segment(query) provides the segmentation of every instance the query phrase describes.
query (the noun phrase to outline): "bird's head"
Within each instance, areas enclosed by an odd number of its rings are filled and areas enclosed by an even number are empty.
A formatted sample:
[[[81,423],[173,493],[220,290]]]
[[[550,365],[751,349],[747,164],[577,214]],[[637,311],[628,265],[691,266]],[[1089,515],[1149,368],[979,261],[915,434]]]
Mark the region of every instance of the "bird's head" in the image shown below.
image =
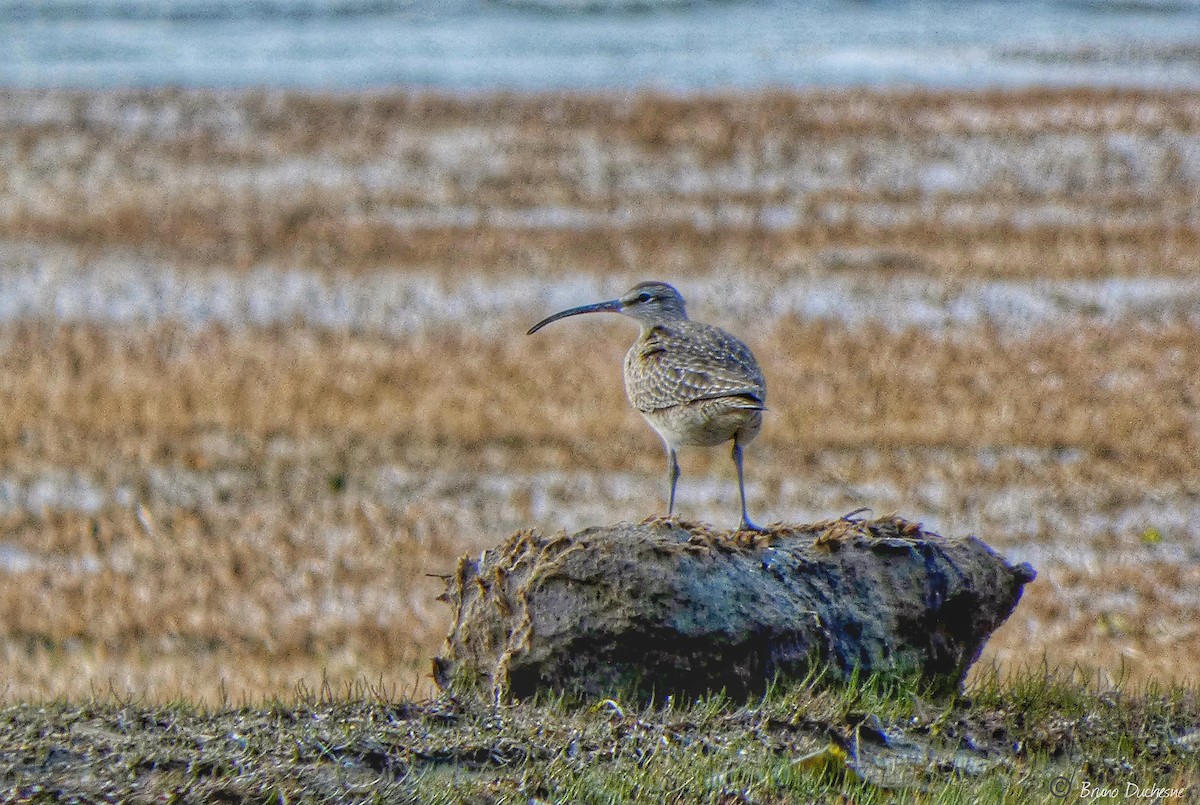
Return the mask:
[[[675,288],[666,283],[651,281],[637,284],[619,298],[568,309],[552,315],[535,324],[527,333],[531,335],[551,322],[573,315],[596,312],[616,312],[630,317],[645,325],[652,325],[666,321],[686,320],[687,316],[683,298]]]

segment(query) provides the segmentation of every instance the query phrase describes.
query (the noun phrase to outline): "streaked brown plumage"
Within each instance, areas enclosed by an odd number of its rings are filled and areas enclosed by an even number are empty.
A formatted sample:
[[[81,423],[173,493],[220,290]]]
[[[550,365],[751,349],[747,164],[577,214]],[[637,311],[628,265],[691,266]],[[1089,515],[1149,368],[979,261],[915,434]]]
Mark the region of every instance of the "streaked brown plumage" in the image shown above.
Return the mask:
[[[758,434],[766,401],[765,380],[748,346],[720,328],[688,320],[682,296],[671,286],[660,282],[644,282],[634,286],[620,298],[565,310],[544,319],[529,330],[530,335],[558,318],[593,312],[619,312],[640,322],[642,332],[625,357],[624,374],[627,398],[663,439],[667,452],[670,489],[668,517],[672,514],[679,473],[677,449],[682,446],[714,446],[733,440],[733,457],[738,473],[742,528],[760,530],[747,516],[742,465],[742,447]]]

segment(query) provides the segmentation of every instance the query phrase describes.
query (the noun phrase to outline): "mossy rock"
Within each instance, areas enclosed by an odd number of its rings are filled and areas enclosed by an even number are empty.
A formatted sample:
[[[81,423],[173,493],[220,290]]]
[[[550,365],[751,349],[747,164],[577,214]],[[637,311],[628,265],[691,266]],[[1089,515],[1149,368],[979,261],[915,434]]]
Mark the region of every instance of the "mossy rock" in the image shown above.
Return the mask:
[[[444,597],[455,609],[442,655],[434,660],[435,678],[442,687],[522,697],[544,690],[596,697],[636,688],[644,693],[694,695],[718,689],[736,697],[761,692],[773,679],[806,677],[817,664],[837,677],[883,673],[917,677],[937,686],[957,686],[993,631],[1009,616],[1034,573],[1028,565],[1012,566],[977,538],[944,538],[898,518],[865,521],[846,518],[805,526],[778,526],[765,533],[716,533],[706,528],[666,519],[593,528],[546,537],[532,531],[518,532],[496,548],[460,560]]]

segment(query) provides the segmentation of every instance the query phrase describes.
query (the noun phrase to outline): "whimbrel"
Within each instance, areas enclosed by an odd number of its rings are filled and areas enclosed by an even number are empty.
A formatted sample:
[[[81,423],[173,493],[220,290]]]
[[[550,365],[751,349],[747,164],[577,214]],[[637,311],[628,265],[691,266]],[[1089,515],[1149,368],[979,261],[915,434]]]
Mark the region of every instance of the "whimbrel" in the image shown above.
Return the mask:
[[[736,466],[741,506],[740,530],[762,530],[748,518],[743,477],[743,446],[759,433],[766,399],[765,381],[755,358],[746,345],[722,329],[688,319],[683,298],[675,288],[662,282],[641,282],[617,299],[567,309],[543,319],[527,332],[531,335],[551,322],[573,315],[596,312],[617,312],[639,321],[642,332],[626,355],[624,363],[625,387],[628,399],[663,440],[667,452],[669,487],[668,517],[673,515],[677,481],[680,475],[676,450],[682,446],[715,446],[733,440],[732,457]]]

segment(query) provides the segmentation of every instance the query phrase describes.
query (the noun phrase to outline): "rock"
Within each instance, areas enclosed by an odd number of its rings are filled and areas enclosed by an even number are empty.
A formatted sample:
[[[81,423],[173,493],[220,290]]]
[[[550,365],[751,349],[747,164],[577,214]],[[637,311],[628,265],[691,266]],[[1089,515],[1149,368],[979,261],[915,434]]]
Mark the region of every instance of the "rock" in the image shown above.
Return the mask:
[[[440,657],[434,659],[434,676],[441,688],[471,688],[520,698],[545,689],[601,698],[635,687],[643,693],[687,695],[722,689],[736,697],[760,691],[775,677],[798,678],[819,664],[838,677],[877,672],[918,675],[934,684],[958,685],[990,634],[1009,616],[1035,572],[1026,564],[1013,567],[977,538],[944,538],[896,517],[868,521],[846,518],[805,526],[779,526],[764,534],[717,534],[701,526],[664,520],[590,528],[571,535],[544,536],[525,530],[479,556],[461,558],[444,597],[454,608],[452,624]]]

